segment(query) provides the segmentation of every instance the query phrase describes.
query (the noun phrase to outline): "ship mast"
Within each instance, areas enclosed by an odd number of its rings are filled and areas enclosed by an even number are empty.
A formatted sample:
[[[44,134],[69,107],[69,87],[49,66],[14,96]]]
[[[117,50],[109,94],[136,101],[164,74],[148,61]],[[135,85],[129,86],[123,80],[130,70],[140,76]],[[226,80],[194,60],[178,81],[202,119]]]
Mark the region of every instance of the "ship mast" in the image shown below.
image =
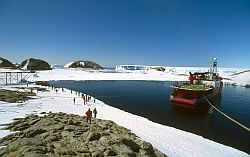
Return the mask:
[[[210,80],[215,80],[216,79],[217,69],[217,58],[211,58],[211,63],[209,73]]]

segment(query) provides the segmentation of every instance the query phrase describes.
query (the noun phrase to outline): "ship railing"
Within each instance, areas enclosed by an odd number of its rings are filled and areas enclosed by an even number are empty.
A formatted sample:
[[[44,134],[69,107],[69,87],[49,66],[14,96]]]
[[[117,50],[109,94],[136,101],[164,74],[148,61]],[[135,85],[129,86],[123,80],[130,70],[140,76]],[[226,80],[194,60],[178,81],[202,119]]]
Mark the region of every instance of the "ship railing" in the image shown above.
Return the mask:
[[[175,82],[171,85],[169,86],[174,87],[178,87],[183,85],[187,85],[191,83],[188,81],[184,81],[186,82]]]
[[[175,83],[169,86],[174,89],[174,88],[177,89],[181,87],[183,85],[190,85],[190,82],[188,81],[184,82],[173,82]],[[215,88],[211,85],[201,83],[203,82],[197,81],[199,82],[194,82],[194,84],[199,85],[204,85],[204,87],[206,87],[214,89]]]

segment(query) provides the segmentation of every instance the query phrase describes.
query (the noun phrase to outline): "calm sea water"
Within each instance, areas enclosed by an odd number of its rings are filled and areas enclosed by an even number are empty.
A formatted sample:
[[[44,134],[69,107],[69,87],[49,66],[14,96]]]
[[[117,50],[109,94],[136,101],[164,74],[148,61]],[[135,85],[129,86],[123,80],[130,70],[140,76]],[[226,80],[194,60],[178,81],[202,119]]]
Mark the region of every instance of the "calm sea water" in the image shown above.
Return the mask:
[[[92,95],[98,99],[104,101],[105,103],[137,115],[145,117],[155,122],[166,125],[197,134],[212,140],[238,149],[246,152],[250,155],[250,133],[244,130],[230,121],[214,110],[213,114],[207,112],[200,114],[195,114],[192,112],[185,110],[179,110],[171,106],[169,99],[169,97],[171,90],[170,86],[173,82],[142,81],[141,81],[51,81],[50,84],[52,84],[56,87],[62,87],[67,88]],[[218,108],[225,113],[247,126],[250,127],[250,88],[227,86],[223,87],[222,95],[217,104]]]

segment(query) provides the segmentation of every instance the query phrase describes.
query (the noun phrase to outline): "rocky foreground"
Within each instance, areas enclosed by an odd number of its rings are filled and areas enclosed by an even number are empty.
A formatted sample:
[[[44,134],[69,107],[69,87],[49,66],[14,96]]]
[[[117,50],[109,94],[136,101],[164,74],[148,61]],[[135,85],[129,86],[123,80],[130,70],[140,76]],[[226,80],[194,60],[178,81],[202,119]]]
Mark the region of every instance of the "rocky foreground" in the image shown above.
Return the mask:
[[[23,156],[27,157],[60,156],[96,157],[109,156],[114,156],[131,157],[135,156],[152,157],[165,157],[166,155],[153,148],[151,144],[140,139],[134,134],[127,129],[116,124],[112,121],[106,120],[102,120],[93,118],[91,124],[87,123],[86,118],[81,116],[63,113],[47,113],[40,117],[37,115],[32,115],[22,118],[15,119],[13,123],[9,124],[5,129],[8,129],[12,131],[19,131],[13,134],[0,139],[0,156],[6,157]]]

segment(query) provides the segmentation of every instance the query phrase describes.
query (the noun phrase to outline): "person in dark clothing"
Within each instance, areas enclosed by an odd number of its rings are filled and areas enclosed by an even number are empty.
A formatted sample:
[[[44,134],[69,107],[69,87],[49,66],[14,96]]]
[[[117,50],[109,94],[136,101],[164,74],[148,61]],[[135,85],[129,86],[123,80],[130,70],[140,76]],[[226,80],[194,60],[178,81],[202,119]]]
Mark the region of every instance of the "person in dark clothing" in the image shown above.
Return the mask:
[[[88,109],[85,114],[86,114],[87,118],[87,123],[89,121],[91,125],[92,110],[91,112],[90,108],[88,108]]]
[[[82,94],[83,102],[84,100],[84,106],[86,103],[86,99],[85,95]]]
[[[75,103],[75,96],[73,99],[74,105]]]
[[[94,118],[96,118],[97,112],[96,107],[93,111],[94,115]]]

